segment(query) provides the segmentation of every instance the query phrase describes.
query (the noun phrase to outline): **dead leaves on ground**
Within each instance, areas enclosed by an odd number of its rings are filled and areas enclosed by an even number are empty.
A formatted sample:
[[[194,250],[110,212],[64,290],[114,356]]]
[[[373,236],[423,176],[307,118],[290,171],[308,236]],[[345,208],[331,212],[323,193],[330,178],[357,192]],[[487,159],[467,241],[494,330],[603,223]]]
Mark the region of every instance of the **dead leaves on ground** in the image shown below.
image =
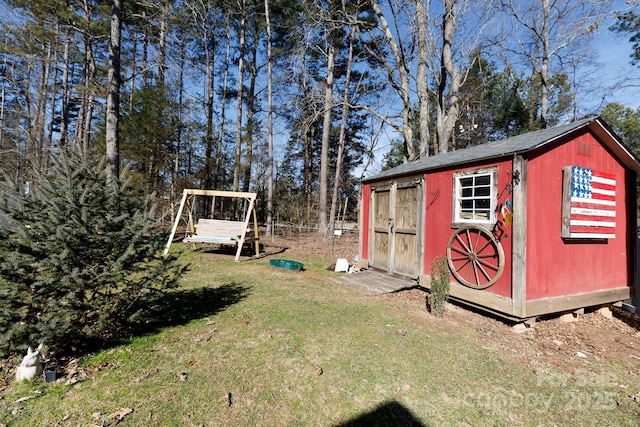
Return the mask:
[[[134,412],[134,409],[130,408],[123,408],[111,414],[106,416],[101,413],[94,413],[93,417],[99,421],[99,423],[93,424],[89,427],[111,427],[116,425],[122,421],[126,417]]]
[[[135,378],[134,382],[139,382],[149,378],[158,374],[159,373],[159,369],[157,368],[156,368],[146,371],[141,375],[136,378]]]
[[[115,426],[125,419],[126,417],[134,412],[134,409],[130,408],[122,408],[109,415],[105,415],[99,412],[92,413],[92,418],[96,420],[96,422],[88,425],[90,427],[111,427]],[[71,421],[73,417],[72,415],[68,415],[57,421],[55,425],[57,427],[62,426]]]
[[[65,367],[65,375],[54,382],[57,383],[67,385],[74,385],[85,380],[90,376],[107,368],[114,366],[114,364],[109,362],[102,363],[101,365],[96,366],[86,369],[79,366],[77,359],[72,359]]]

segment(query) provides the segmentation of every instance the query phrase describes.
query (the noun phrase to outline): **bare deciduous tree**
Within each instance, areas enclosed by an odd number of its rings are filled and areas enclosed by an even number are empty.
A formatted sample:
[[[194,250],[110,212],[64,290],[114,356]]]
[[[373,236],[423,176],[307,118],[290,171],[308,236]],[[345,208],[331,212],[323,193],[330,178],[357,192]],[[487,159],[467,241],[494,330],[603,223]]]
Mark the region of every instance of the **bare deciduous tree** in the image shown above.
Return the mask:
[[[416,23],[418,46],[418,62],[416,78],[416,86],[419,102],[419,119],[420,139],[419,158],[423,159],[429,156],[430,136],[430,108],[427,71],[429,53],[427,41],[427,15],[424,0],[416,0]]]
[[[459,91],[462,80],[462,73],[460,69],[456,64],[454,60],[453,43],[457,22],[456,0],[444,0],[444,11],[442,19],[442,43],[440,55],[440,70],[438,74],[437,97],[437,113],[436,126],[437,144],[439,153],[447,152],[449,147],[449,143],[459,115]]]
[[[417,156],[413,141],[413,132],[411,124],[412,109],[410,80],[411,56],[405,52],[401,21],[401,12],[393,0],[388,0],[388,9],[393,21],[393,25],[396,31],[394,35],[378,0],[373,0],[371,5],[377,16],[380,28],[383,35],[383,41],[373,34],[373,31],[369,30],[370,38],[370,43],[365,43],[364,47],[375,61],[384,68],[387,74],[389,84],[393,87],[402,101],[402,125],[392,125],[403,134],[404,158],[405,162],[416,160]],[[391,52],[392,58],[385,56],[387,46]],[[392,124],[389,119],[380,115],[387,123]]]
[[[335,228],[335,224],[336,208],[338,200],[338,195],[343,157],[345,148],[345,139],[346,129],[349,111],[349,101],[351,77],[353,62],[353,54],[355,39],[355,31],[351,27],[348,39],[348,50],[344,86],[343,93],[342,112],[340,127],[338,152],[336,162],[334,181],[329,219],[329,232],[333,232]]]
[[[434,149],[440,154],[449,151],[450,147],[455,146],[455,131],[461,112],[460,88],[465,82],[469,70],[470,60],[482,45],[486,30],[493,22],[491,15],[491,2],[466,0],[443,0],[443,8],[441,22],[429,36],[432,51],[436,53],[433,57],[433,62],[431,67],[436,85],[436,122],[435,126],[436,141]]]
[[[549,121],[549,99],[551,75],[558,72],[569,72],[564,69],[565,64],[571,64],[574,53],[573,48],[579,41],[587,39],[596,32],[611,10],[612,2],[604,0],[531,0],[525,1],[503,0],[502,8],[512,20],[512,24],[508,31],[511,37],[505,40],[501,47],[512,58],[521,58],[521,63],[530,66],[532,80],[538,79],[538,95],[534,97],[533,90],[529,107],[532,121],[539,104],[540,126],[546,128]]]

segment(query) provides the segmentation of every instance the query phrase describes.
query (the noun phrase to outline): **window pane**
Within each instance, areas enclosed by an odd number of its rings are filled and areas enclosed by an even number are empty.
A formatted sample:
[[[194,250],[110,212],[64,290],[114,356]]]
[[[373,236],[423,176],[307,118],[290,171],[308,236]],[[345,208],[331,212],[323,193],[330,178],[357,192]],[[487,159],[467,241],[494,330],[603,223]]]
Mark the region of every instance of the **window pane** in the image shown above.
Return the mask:
[[[475,208],[478,209],[489,209],[490,207],[490,199],[486,198],[487,199],[476,199],[475,202]]]
[[[462,197],[472,197],[473,195],[473,188],[463,188],[462,191]]]
[[[481,176],[477,176],[476,178],[475,185],[479,186],[482,185],[486,185],[486,186],[490,185],[490,175],[483,175]]]
[[[468,200],[461,200],[461,206],[462,210],[472,210],[474,206],[474,201],[470,199]]]
[[[465,178],[462,178],[460,179],[460,183],[461,187],[469,187],[473,186],[473,177],[469,177]]]
[[[484,187],[476,187],[475,190],[475,194],[473,194],[477,197],[486,197],[490,195],[490,187],[486,186],[487,187],[483,186]]]
[[[483,211],[479,212],[476,212],[475,216],[475,219],[480,220],[489,220],[489,212],[487,211]]]

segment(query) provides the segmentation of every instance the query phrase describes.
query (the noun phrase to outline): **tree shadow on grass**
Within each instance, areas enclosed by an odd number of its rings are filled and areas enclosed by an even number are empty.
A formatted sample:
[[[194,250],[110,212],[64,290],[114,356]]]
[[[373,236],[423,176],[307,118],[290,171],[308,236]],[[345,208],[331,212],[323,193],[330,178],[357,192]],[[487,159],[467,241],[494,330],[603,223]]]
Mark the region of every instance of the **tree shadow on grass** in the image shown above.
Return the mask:
[[[425,425],[415,417],[411,411],[395,400],[384,402],[372,410],[343,423],[337,425],[336,427],[384,427],[391,426],[424,427]]]
[[[244,262],[264,258],[273,255],[285,252],[288,248],[284,247],[280,247],[266,246],[261,243],[260,242],[259,255],[256,255],[253,244],[246,244],[242,247],[240,262]],[[232,256],[236,255],[237,248],[231,245],[204,245],[196,250],[202,253],[207,253],[219,255]]]
[[[158,333],[162,328],[184,325],[192,321],[214,315],[241,301],[249,295],[251,288],[235,282],[231,282],[217,287],[205,287],[193,289],[178,289],[160,292],[152,296],[148,295],[131,307],[128,313],[133,313],[126,319],[114,319],[113,324],[97,336],[69,341],[64,345],[60,346],[58,354],[54,354],[51,360],[60,366],[64,366],[68,360],[94,352],[129,343],[133,338]]]
[[[212,316],[241,301],[248,296],[250,288],[238,283],[232,282],[218,287],[205,287],[194,289],[183,289],[166,292],[159,295],[144,307],[140,307],[139,314],[127,324],[127,330],[133,336],[155,333],[166,327],[183,325],[193,320],[200,319],[207,316]]]

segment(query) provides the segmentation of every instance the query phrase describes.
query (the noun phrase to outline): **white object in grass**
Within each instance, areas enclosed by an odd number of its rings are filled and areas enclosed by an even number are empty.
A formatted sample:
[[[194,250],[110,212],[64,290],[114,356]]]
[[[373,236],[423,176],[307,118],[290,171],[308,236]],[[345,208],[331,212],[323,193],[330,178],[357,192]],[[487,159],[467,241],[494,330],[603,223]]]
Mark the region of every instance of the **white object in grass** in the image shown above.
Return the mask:
[[[41,375],[43,371],[42,364],[40,360],[40,352],[42,348],[43,344],[41,343],[36,350],[29,346],[27,351],[27,355],[23,359],[21,363],[17,368],[16,375],[16,381],[21,381],[30,379]]]
[[[347,259],[345,258],[338,258],[336,262],[336,265],[334,271],[337,272],[347,272],[349,268],[349,264]]]

